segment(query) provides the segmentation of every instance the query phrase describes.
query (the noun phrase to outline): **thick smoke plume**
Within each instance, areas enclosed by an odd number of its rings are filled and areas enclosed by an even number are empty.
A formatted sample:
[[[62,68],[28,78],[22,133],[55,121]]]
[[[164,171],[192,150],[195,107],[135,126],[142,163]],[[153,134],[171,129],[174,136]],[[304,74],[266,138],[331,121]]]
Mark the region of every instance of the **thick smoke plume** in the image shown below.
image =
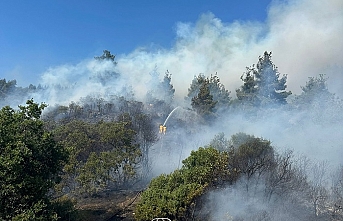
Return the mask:
[[[116,59],[118,63],[115,70],[125,78],[123,84],[131,83],[137,97],[149,90],[151,85],[147,84],[151,77],[150,73],[157,67],[157,72],[164,73],[167,69],[172,75],[172,81],[177,95],[182,98],[186,95],[190,83],[194,76],[203,73],[208,76],[217,72],[226,88],[233,92],[242,84],[240,78],[246,67],[256,63],[256,58],[266,51],[272,51],[274,63],[279,67],[280,74],[288,74],[288,89],[295,93],[300,93],[300,86],[305,84],[308,77],[324,73],[329,77],[329,88],[342,98],[343,90],[341,86],[343,69],[343,42],[339,36],[343,36],[343,2],[339,0],[330,0],[325,2],[308,0],[292,0],[288,1],[274,1],[269,7],[267,20],[263,22],[247,21],[237,21],[230,23],[225,23],[211,13],[203,14],[196,23],[178,23],[176,30],[176,44],[169,49],[152,50],[142,47],[126,55],[118,55]],[[77,84],[74,95],[79,97],[81,92],[86,93],[96,90],[96,85],[84,85],[82,81],[90,78],[97,70],[105,67],[95,65],[93,61],[87,60],[76,65],[66,65],[51,68],[42,75],[41,84],[72,84],[77,78]],[[48,103],[54,103],[47,100]]]

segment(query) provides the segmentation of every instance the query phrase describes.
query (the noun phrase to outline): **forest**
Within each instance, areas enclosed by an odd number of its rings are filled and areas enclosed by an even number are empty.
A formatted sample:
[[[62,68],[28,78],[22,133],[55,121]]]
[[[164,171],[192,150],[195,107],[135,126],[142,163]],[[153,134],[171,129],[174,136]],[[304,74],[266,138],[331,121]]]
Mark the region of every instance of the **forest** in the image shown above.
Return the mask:
[[[149,73],[146,82],[135,82],[129,74],[116,71],[117,62],[115,56],[105,49],[102,55],[94,57],[85,77],[79,83],[77,77],[66,84],[58,81],[48,85],[17,86],[17,80],[0,79],[0,178],[0,220],[86,220],[87,212],[77,205],[86,200],[111,200],[112,193],[134,192],[138,194],[133,211],[129,217],[107,217],[102,220],[126,220],[149,221],[155,218],[168,218],[173,221],[200,220],[268,221],[277,220],[343,220],[343,186],[342,145],[343,100],[329,90],[325,73],[315,76],[308,76],[308,81],[304,83],[298,95],[287,89],[287,75],[280,73],[272,58],[272,52],[265,52],[256,59],[256,63],[242,69],[240,88],[226,88],[219,78],[227,73],[189,73],[195,76],[189,84],[186,95],[179,95],[173,85],[173,74],[166,70],[164,74],[160,74],[157,67]]]

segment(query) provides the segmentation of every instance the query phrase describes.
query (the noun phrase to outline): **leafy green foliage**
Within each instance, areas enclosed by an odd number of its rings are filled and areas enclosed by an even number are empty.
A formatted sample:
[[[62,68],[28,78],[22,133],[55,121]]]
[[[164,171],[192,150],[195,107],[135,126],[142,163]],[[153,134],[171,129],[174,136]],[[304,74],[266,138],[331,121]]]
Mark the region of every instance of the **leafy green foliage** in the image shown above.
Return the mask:
[[[156,217],[168,217],[174,220],[185,220],[187,216],[190,216],[190,211],[196,204],[196,200],[210,187],[216,186],[223,183],[229,175],[227,169],[228,157],[227,153],[221,153],[214,148],[208,147],[210,148],[201,148],[197,151],[192,151],[191,155],[183,161],[183,167],[168,175],[163,174],[152,180],[147,190],[142,193],[141,200],[137,206],[135,216],[137,220],[150,220]]]
[[[231,140],[225,139],[224,134],[218,134],[211,143],[220,147],[221,151],[213,147],[209,146],[205,148],[200,147],[197,151],[192,151],[189,157],[183,160],[183,166],[179,169],[168,175],[163,174],[152,180],[147,190],[142,193],[141,200],[137,206],[135,216],[137,220],[150,220],[156,217],[167,217],[173,220],[187,220],[192,216],[191,211],[198,210],[202,207],[201,202],[201,196],[210,190],[233,184],[241,177],[250,180],[253,176],[260,177],[273,177],[267,174],[272,174],[278,177],[277,184],[272,187],[274,192],[278,188],[283,188],[280,183],[284,182],[276,172],[278,168],[275,163],[274,150],[269,141],[242,133],[239,133],[232,136]],[[280,163],[280,167],[285,164]],[[284,171],[289,173],[292,171]],[[249,186],[247,185],[247,191]]]
[[[153,179],[150,184],[148,189],[142,193],[141,199],[142,198],[141,202],[137,206],[135,212],[135,216],[136,220],[151,220],[156,217],[169,217],[174,220],[182,220],[183,217],[186,216],[189,209],[189,206],[193,203],[195,199],[201,195],[205,187],[203,185],[195,183],[185,183],[184,176],[181,171],[176,171],[169,175],[161,175],[158,177]]]
[[[271,146],[269,141],[259,138],[255,138],[253,137],[248,140],[239,146],[238,148],[234,149],[234,153],[231,160],[232,164],[230,167],[242,174],[247,176],[248,179],[252,177],[255,173],[261,173],[271,168],[274,162],[274,151]]]
[[[101,191],[107,188],[115,189],[120,187],[124,187],[130,184],[130,181],[137,179],[137,170],[141,157],[141,151],[138,144],[135,143],[135,137],[136,133],[132,128],[131,121],[106,122],[102,121],[96,124],[88,123],[80,121],[73,121],[60,127],[55,131],[56,135],[56,139],[63,143],[70,151],[69,163],[65,165],[63,182],[61,184],[60,190],[77,193],[84,192],[91,194]]]
[[[16,211],[16,214],[13,214],[12,217],[9,216],[5,218],[9,218],[14,221],[31,221],[36,220],[40,221],[51,220],[58,220],[59,218],[56,212],[52,211],[52,210],[48,205],[48,203],[43,200],[39,200],[39,201],[32,204],[31,203],[31,207],[24,209],[21,208]]]
[[[220,133],[216,135],[215,136],[210,142],[208,146],[211,147],[212,147],[220,151],[228,151],[229,153],[229,149],[231,145],[231,143],[227,138],[226,140],[225,135],[224,133]]]
[[[0,114],[0,212],[0,218],[7,220],[9,219],[20,220],[38,220],[57,219],[57,214],[50,210],[49,204],[48,191],[60,180],[58,175],[62,168],[67,158],[67,153],[63,147],[54,141],[52,134],[44,130],[43,123],[40,119],[42,111],[46,105],[33,103],[33,100],[28,100],[25,106],[19,106],[19,110],[15,110],[7,106],[1,109]]]
[[[227,152],[220,152],[212,147],[207,148],[200,148],[196,151],[192,151],[189,157],[183,161],[183,169],[186,175],[187,181],[191,183],[196,182],[194,183],[199,183],[206,186],[213,186],[221,184],[228,178],[229,173],[227,169],[229,157]]]
[[[273,169],[274,165],[274,151],[269,141],[246,134],[240,132],[232,135],[230,140],[226,139],[223,133],[216,135],[214,139],[210,143],[210,145],[221,151],[227,151],[229,158],[228,165],[231,175],[231,181],[235,181],[238,177],[245,176],[245,178],[249,179],[256,174],[261,174],[265,172]]]
[[[74,200],[72,200],[65,196],[60,197],[52,201],[52,207],[54,211],[58,214],[58,220],[64,221],[65,220],[71,221],[76,220],[80,220],[79,213],[76,208],[75,205],[76,205],[76,201]]]
[[[245,133],[239,132],[240,133],[233,134],[231,137],[230,141],[233,147],[236,148],[237,148],[243,144],[249,141],[251,141],[255,139],[255,137],[251,135],[249,135]]]

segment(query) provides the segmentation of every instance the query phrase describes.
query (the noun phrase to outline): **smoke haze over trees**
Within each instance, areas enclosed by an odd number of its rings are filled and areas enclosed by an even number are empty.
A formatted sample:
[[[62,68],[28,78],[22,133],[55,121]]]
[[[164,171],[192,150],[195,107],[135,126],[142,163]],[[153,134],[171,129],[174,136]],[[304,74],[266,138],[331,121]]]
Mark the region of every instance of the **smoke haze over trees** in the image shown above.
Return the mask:
[[[68,161],[59,172],[62,179],[55,187],[49,186],[52,195],[74,197],[95,197],[110,191],[148,188],[142,195],[142,200],[137,209],[137,220],[150,220],[152,215],[168,215],[174,219],[183,220],[192,217],[202,220],[342,220],[342,195],[343,91],[341,84],[343,71],[342,41],[338,36],[343,36],[343,2],[333,0],[323,3],[304,0],[272,4],[268,10],[268,19],[264,24],[237,21],[228,25],[210,13],[202,15],[196,24],[179,23],[176,28],[176,44],[169,50],[138,49],[127,55],[114,55],[115,51],[104,50],[103,54],[77,63],[51,67],[42,74],[39,85],[17,86],[17,79],[0,79],[0,107],[9,105],[14,108],[30,99],[48,104],[42,114],[45,129],[54,134],[54,141],[64,146],[69,154]],[[302,20],[300,29],[294,26],[300,15],[307,18]],[[313,11],[322,11],[323,15],[318,15]],[[8,211],[0,216],[9,217]]]
[[[218,219],[213,217],[223,216],[219,210],[207,211],[202,207],[208,203],[217,204],[218,197],[213,198],[217,191],[212,188],[218,187],[229,196],[234,192],[241,202],[242,213],[232,211],[230,201],[222,209],[237,219],[244,217],[249,220],[246,214],[255,213],[259,216],[273,220],[278,220],[282,216],[286,217],[293,216],[300,220],[311,217],[320,219],[341,216],[340,186],[338,181],[333,181],[333,188],[329,186],[330,174],[339,169],[342,162],[339,156],[343,152],[340,146],[343,137],[339,129],[343,119],[340,114],[343,107],[341,99],[329,91],[325,74],[312,77],[301,87],[302,93],[294,94],[285,90],[288,85],[286,76],[281,77],[272,60],[271,52],[265,52],[258,60],[257,65],[253,64],[242,77],[242,86],[236,90],[236,98],[227,90],[217,74],[208,76],[199,73],[189,85],[188,96],[182,99],[175,97],[172,74],[167,71],[164,75],[160,75],[156,68],[150,72],[150,80],[145,82],[153,87],[144,94],[137,96],[134,88],[121,73],[114,71],[118,64],[110,52],[105,50],[103,56],[97,57],[91,63],[92,78],[83,79],[83,84],[79,90],[76,79],[75,84],[68,87],[59,85],[16,87],[15,80],[10,81],[2,80],[2,103],[20,94],[27,97],[36,95],[41,99],[53,95],[55,100],[60,102],[48,107],[43,116],[46,128],[54,133],[56,141],[68,149],[69,158],[61,174],[62,182],[55,186],[54,191],[59,194],[77,197],[84,196],[93,197],[104,192],[122,189],[143,188],[153,177],[171,172],[170,176],[177,180],[178,186],[167,198],[165,212],[159,213],[147,212],[152,205],[159,207],[163,204],[147,200],[143,194],[141,204],[137,208],[137,220],[149,220],[153,214],[157,216],[167,215],[180,221],[194,215],[199,219]],[[83,86],[93,86],[97,89],[68,103],[64,102],[69,94],[74,98]],[[282,201],[295,203],[306,211],[301,217],[294,209],[279,207]],[[205,157],[221,153],[223,158],[218,163]],[[262,201],[267,200],[263,207],[258,207],[255,203],[251,204],[250,200]],[[165,128],[158,134],[158,127],[163,124]],[[211,167],[207,168],[206,164],[217,165],[217,169]],[[156,188],[154,183],[161,177],[151,183],[149,188]],[[231,140],[226,139],[225,134],[232,134]],[[178,201],[181,197],[189,200],[184,202]],[[189,192],[190,196],[182,195],[184,191]],[[173,204],[173,199],[183,204]],[[210,151],[207,155],[200,151]],[[197,150],[201,145],[206,148]],[[268,206],[273,202],[274,207]],[[190,154],[190,158],[183,160]]]

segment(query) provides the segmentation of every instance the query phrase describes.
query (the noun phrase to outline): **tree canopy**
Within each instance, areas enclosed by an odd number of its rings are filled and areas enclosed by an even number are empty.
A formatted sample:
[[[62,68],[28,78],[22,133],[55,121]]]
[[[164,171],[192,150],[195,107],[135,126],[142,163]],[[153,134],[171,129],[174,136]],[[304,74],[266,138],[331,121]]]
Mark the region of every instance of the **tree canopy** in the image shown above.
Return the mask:
[[[195,76],[188,90],[188,93],[186,99],[189,100],[199,95],[200,90],[203,85],[203,84],[207,84],[208,88],[209,88],[209,92],[212,97],[213,101],[217,102],[216,103],[214,110],[214,112],[228,108],[231,100],[230,93],[221,82],[216,72],[215,76],[214,74],[209,77],[205,77],[205,75],[201,74],[197,76]]]
[[[217,102],[213,100],[213,95],[210,94],[209,82],[206,79],[201,85],[199,92],[196,96],[192,98],[192,102],[191,104],[193,109],[201,116],[207,121],[210,121],[214,116],[214,109]]]
[[[183,165],[181,169],[167,175],[163,174],[155,178],[151,181],[147,190],[142,193],[142,198],[136,208],[135,216],[136,220],[151,220],[156,217],[168,217],[174,220],[187,220],[187,217],[190,217],[192,212],[196,204],[196,200],[205,192],[205,190],[221,183],[228,176],[226,168],[228,156],[225,152],[221,153],[215,149],[210,147],[208,148],[200,148],[196,151],[192,151],[190,156],[183,161]]]
[[[57,214],[49,207],[50,203],[48,195],[49,190],[59,181],[59,173],[67,159],[67,153],[63,147],[54,141],[52,134],[46,131],[40,118],[42,111],[46,106],[45,104],[36,104],[32,99],[27,101],[26,106],[19,106],[19,111],[7,106],[1,109],[0,114],[0,207],[0,219],[8,220],[12,219],[25,220],[50,220],[57,219]]]
[[[289,91],[285,91],[286,87],[287,75],[283,75],[280,79],[280,74],[277,67],[274,64],[271,59],[272,58],[271,54],[266,51],[263,56],[260,56],[257,64],[251,67],[247,67],[247,71],[241,76],[242,81],[244,82],[240,89],[236,89],[236,94],[238,99],[244,102],[252,103],[255,107],[257,105],[280,104],[286,104],[286,98],[292,93]]]
[[[109,60],[113,62],[114,62],[115,56],[116,55],[110,54],[112,53],[108,50],[103,50],[103,54],[100,56],[96,56],[95,59],[97,60],[101,60],[99,61],[104,60]]]
[[[78,121],[73,121],[60,127],[55,131],[56,135],[56,139],[63,143],[70,152],[70,161],[64,166],[63,182],[64,190],[61,192],[74,194],[83,193],[91,195],[102,191],[105,189],[127,188],[127,186],[131,185],[130,180],[136,180],[138,174],[137,167],[139,165],[142,153],[137,143],[135,143],[134,137],[136,133],[133,129],[130,121],[125,120],[114,122],[100,122],[95,124]]]
[[[315,102],[319,102],[323,104],[330,102],[334,99],[334,94],[330,93],[328,89],[327,82],[327,78],[322,74],[316,77],[309,77],[307,82],[306,82],[305,86],[301,86],[302,92],[300,95],[296,96],[297,102],[300,104],[305,104],[307,105],[312,104]]]

